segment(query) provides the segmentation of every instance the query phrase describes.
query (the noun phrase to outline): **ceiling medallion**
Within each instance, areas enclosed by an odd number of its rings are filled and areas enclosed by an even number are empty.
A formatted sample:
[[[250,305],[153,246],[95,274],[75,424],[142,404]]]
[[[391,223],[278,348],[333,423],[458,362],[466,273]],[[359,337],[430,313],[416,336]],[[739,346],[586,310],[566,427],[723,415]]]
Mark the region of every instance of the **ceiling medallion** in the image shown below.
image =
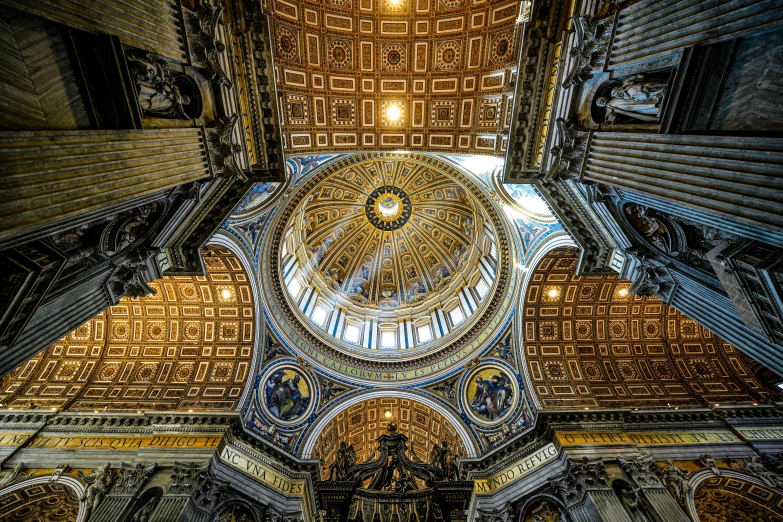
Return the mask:
[[[397,230],[407,223],[412,213],[412,206],[411,201],[405,191],[393,186],[383,186],[374,190],[368,197],[365,204],[365,210],[367,218],[374,226],[380,230],[387,231]]]

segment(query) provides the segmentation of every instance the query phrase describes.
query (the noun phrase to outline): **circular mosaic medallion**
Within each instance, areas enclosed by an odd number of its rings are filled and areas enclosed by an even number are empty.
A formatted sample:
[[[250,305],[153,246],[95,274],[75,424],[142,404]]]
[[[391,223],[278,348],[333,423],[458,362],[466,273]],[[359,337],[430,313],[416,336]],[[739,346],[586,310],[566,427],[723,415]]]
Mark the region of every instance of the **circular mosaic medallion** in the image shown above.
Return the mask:
[[[263,409],[277,424],[286,425],[295,424],[310,414],[316,401],[311,392],[314,388],[314,384],[307,374],[298,367],[290,364],[281,364],[267,370],[262,378],[258,393],[258,397]]]
[[[371,193],[368,197],[365,204],[365,210],[367,218],[374,226],[380,230],[387,231],[397,230],[407,223],[412,211],[412,206],[411,201],[406,192],[396,187],[387,185],[378,188]]]
[[[478,423],[484,425],[495,425],[507,419],[515,408],[519,397],[519,388],[515,379],[507,369],[495,364],[487,364],[480,366],[470,374],[463,388],[463,399],[471,418]]]

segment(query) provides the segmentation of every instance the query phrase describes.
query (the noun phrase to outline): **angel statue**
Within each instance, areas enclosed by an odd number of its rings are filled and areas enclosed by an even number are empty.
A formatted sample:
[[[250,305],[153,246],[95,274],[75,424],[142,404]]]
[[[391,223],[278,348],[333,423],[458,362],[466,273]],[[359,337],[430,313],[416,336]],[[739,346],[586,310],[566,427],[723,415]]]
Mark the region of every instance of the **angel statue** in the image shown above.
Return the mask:
[[[676,499],[681,503],[685,503],[687,496],[692,490],[692,486],[687,479],[687,472],[686,472],[674,465],[672,460],[668,458],[667,464],[662,471],[663,474],[662,481],[665,485],[673,490]]]
[[[77,471],[77,475],[88,485],[78,500],[86,502],[86,512],[89,517],[102,501],[108,490],[113,480],[113,474],[110,468],[111,464],[107,464],[101,468],[96,468],[89,474],[84,474],[81,470]]]
[[[347,445],[345,441],[341,441],[340,446],[337,452],[335,460],[329,467],[329,480],[333,480],[333,476],[336,474],[338,480],[348,480],[348,474],[356,464],[356,453],[353,445]]]
[[[148,53],[142,56],[131,55],[127,57],[129,64],[135,75],[138,95],[138,101],[143,113],[172,118],[187,118],[186,110],[191,102],[189,97],[180,93],[179,89],[166,61]]]
[[[444,440],[443,439],[441,447],[434,446],[430,454],[429,460],[431,465],[440,469],[443,473],[445,480],[458,480],[458,473],[457,458],[452,452],[449,447],[448,441]]]
[[[766,468],[758,456],[754,456],[749,459],[742,462],[742,466],[747,473],[757,477],[771,487],[783,488],[783,478]]]
[[[23,473],[24,463],[19,463],[12,468],[8,469],[0,469],[0,489],[4,488],[14,483],[24,479],[27,476]]]
[[[636,75],[626,79],[621,85],[612,89],[609,97],[601,97],[596,101],[596,105],[605,109],[605,119],[608,124],[616,123],[621,115],[643,121],[652,122],[657,121],[661,103],[665,94],[666,84],[654,81],[649,81],[642,75]]]

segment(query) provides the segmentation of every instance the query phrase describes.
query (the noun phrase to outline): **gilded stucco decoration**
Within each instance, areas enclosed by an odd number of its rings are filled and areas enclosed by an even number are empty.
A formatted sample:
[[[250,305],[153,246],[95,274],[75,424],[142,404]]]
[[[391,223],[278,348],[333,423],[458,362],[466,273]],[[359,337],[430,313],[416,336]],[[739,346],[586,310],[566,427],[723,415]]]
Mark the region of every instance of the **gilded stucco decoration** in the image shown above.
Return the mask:
[[[467,360],[487,342],[495,342],[510,320],[517,276],[508,263],[517,245],[509,240],[512,231],[498,212],[484,185],[454,164],[432,156],[398,152],[348,155],[328,162],[297,181],[285,197],[283,205],[264,218],[264,234],[259,247],[262,288],[270,331],[288,352],[329,373],[364,383],[368,380],[395,382],[427,379]]]
[[[56,482],[38,483],[16,489],[0,497],[0,506],[2,506],[2,521],[7,522],[28,522],[32,521],[51,522],[76,522],[79,514],[80,504],[78,496],[72,488]]]
[[[4,378],[0,387],[0,401],[4,406],[23,409],[28,407],[78,411],[91,410],[125,411],[168,410],[232,411],[237,407],[249,374],[255,337],[255,310],[250,281],[238,258],[229,249],[210,247],[204,251],[206,276],[168,277],[150,283],[156,294],[136,299],[125,298],[58,341]]]
[[[732,477],[713,477],[701,483],[697,488],[694,497],[695,506],[699,519],[703,522],[720,522],[724,520],[729,520],[739,522],[749,522],[763,520],[770,522],[783,522],[783,495],[768,488],[760,486],[751,482]]]
[[[408,445],[411,454],[423,461],[427,461],[433,447],[440,446],[443,440],[448,441],[455,454],[462,456],[466,455],[464,446],[454,426],[442,415],[430,407],[414,400],[391,397],[383,397],[366,400],[351,406],[335,415],[321,431],[316,442],[326,479],[330,465],[334,460],[340,442],[352,444],[356,452],[358,462],[370,461],[376,455],[376,439],[385,432],[390,419],[398,424],[397,431],[408,437]]]
[[[577,250],[565,248],[553,250],[544,257],[533,272],[524,301],[524,356],[534,392],[544,409],[601,408],[666,408],[759,403],[777,399],[754,376],[744,356],[736,349],[688,317],[665,305],[658,298],[638,298],[629,291],[631,283],[612,276],[576,276]]]
[[[341,0],[299,2],[276,0],[269,2],[274,21],[275,68],[281,95],[285,146],[289,152],[346,151],[411,148],[417,150],[442,150],[501,155],[505,151],[512,107],[518,49],[520,1],[432,0]],[[396,112],[394,119],[388,117],[390,108]]]

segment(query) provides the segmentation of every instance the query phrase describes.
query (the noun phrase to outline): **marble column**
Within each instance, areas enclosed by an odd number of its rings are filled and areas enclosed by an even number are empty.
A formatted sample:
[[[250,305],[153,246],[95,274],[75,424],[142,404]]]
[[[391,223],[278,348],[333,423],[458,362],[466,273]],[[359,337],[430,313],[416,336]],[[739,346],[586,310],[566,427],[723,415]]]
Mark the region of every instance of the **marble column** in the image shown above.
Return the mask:
[[[635,457],[618,457],[618,461],[625,473],[640,490],[642,495],[659,519],[668,522],[689,522],[689,518],[658,478],[655,471],[655,461],[649,454]]]
[[[175,0],[135,0],[131,2],[120,0],[26,0],[22,2],[11,0],[0,0],[0,3],[70,27],[92,33],[107,33],[120,37],[124,44],[159,54],[183,63],[189,61],[184,32],[181,21],[179,3]]]
[[[581,459],[568,459],[565,473],[557,478],[549,479],[552,487],[561,497],[570,516],[574,522],[633,522],[617,496],[611,488],[604,467],[603,458],[590,459],[585,457]]]
[[[113,304],[107,291],[106,284],[116,267],[108,265],[69,287],[63,288],[39,307],[23,330],[14,344],[2,348],[3,356],[0,360],[0,375],[4,375],[29,359],[44,348],[50,345],[91,318]]]
[[[48,235],[123,209],[137,206],[139,201],[167,190],[211,175],[203,131],[191,128],[152,130],[93,130],[66,132],[46,131],[20,132],[0,132],[0,190],[4,194],[0,204],[0,218],[4,225],[0,231],[0,246],[9,246],[21,241],[29,241],[32,236]]]
[[[168,490],[161,499],[147,522],[177,522],[181,515],[194,488],[198,484],[199,475],[207,469],[208,464],[202,463],[185,463],[175,462],[174,465],[171,484],[169,486]]]
[[[783,361],[780,357],[781,347],[746,325],[731,300],[721,287],[711,285],[697,278],[691,273],[670,264],[649,259],[645,261],[628,250],[625,255],[625,262],[619,276],[634,281],[633,289],[641,291],[640,295],[655,295],[666,303],[702,325],[760,363],[779,374],[783,373]]]
[[[643,0],[620,11],[608,61],[610,69],[677,52],[685,47],[739,37],[783,22],[783,0]]]
[[[192,489],[183,511],[178,520],[180,522],[209,522],[209,515],[220,502],[224,495],[229,484],[227,481],[218,478],[211,469],[207,468],[200,471],[198,475],[198,480],[196,484]]]
[[[729,219],[745,226],[746,234],[762,235],[768,231],[783,238],[783,215],[780,211],[780,203],[783,199],[783,140],[772,138],[645,134],[613,132],[595,132],[592,136],[583,169],[583,179],[645,194],[684,207]]]
[[[116,483],[106,497],[97,508],[89,517],[89,522],[115,522],[122,519],[122,517],[136,500],[138,495],[153,473],[156,465],[145,466],[142,462],[134,465],[122,463],[121,474]]]

